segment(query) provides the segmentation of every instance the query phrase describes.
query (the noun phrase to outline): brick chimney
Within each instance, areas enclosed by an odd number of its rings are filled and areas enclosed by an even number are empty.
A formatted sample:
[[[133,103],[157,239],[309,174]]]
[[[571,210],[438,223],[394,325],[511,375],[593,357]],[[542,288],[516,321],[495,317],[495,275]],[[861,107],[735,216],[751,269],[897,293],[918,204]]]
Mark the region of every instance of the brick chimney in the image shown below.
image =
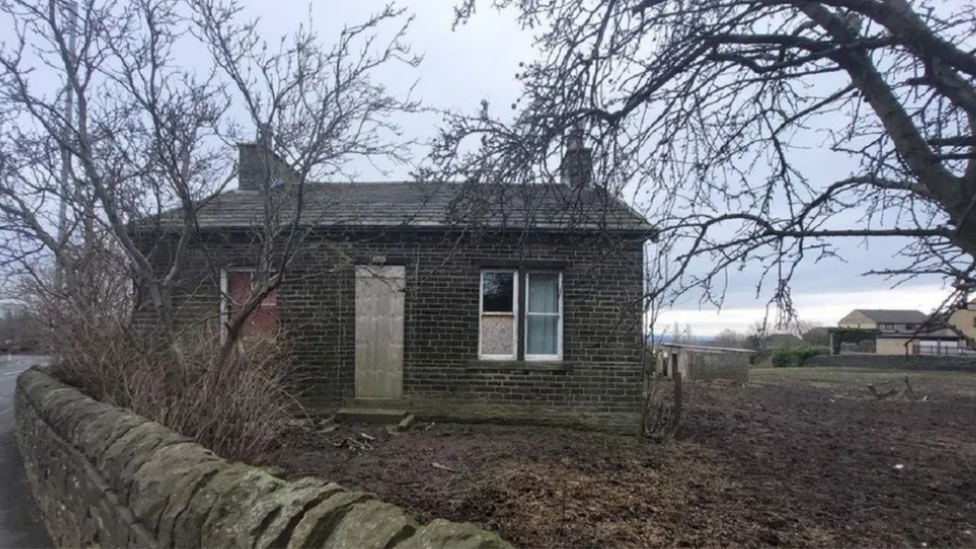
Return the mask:
[[[298,181],[299,176],[286,162],[273,152],[273,135],[271,129],[267,127],[259,130],[256,143],[241,143],[237,145],[239,154],[238,171],[238,183],[240,191],[254,191],[264,194],[271,188],[289,185]]]
[[[574,188],[586,187],[592,183],[593,165],[592,150],[584,146],[584,131],[579,127],[571,129],[566,139],[565,150],[560,166],[560,177],[562,182]]]

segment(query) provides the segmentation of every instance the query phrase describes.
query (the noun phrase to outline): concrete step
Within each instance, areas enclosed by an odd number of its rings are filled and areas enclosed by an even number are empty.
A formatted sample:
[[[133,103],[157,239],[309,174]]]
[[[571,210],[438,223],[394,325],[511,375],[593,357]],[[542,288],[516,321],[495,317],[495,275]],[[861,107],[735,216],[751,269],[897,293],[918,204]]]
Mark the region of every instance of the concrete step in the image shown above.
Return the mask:
[[[404,410],[370,407],[348,406],[337,411],[335,417],[337,421],[347,423],[397,424],[403,420],[408,411]]]
[[[366,398],[358,397],[346,401],[346,405],[350,407],[363,408],[376,408],[394,410],[407,410],[409,407],[409,402],[403,398]]]

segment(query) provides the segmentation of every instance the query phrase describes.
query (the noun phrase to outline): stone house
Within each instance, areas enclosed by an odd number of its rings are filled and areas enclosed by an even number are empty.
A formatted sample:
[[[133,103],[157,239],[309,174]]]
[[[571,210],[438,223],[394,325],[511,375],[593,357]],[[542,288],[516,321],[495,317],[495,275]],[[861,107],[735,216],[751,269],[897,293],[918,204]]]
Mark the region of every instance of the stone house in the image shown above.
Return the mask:
[[[643,375],[641,360],[645,245],[654,232],[645,219],[591,180],[590,150],[577,146],[564,154],[561,184],[512,185],[468,183],[309,183],[303,186],[302,240],[282,286],[250,316],[244,335],[283,334],[302,366],[304,403],[314,406],[331,407],[354,404],[448,412],[552,414],[577,418],[636,414],[640,407]],[[295,204],[288,166],[256,144],[239,145],[239,189],[215,196],[195,214],[200,236],[187,252],[175,304],[188,327],[202,322],[212,326],[250,296],[251,280],[260,260],[259,229],[270,215],[268,203]],[[161,270],[171,259],[173,240],[153,233],[154,257]],[[183,219],[173,212],[161,216],[153,231],[173,231]]]
[[[878,330],[885,334],[907,334],[915,332],[917,328],[928,320],[928,315],[920,311],[914,310],[880,310],[856,309],[838,321],[838,327],[859,329]]]
[[[965,347],[965,340],[957,331],[940,320],[932,319],[923,312],[915,310],[878,310],[856,309],[838,321],[838,329],[832,329],[835,338],[844,331],[872,331],[876,342],[875,353],[882,355],[956,355]],[[836,341],[832,348],[840,346]]]

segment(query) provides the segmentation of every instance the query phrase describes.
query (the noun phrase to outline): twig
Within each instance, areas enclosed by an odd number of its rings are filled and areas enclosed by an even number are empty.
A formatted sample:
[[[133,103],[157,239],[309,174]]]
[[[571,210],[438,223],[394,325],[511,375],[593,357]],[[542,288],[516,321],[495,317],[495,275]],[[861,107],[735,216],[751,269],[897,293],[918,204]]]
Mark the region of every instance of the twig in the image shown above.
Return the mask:
[[[892,389],[887,391],[883,393],[879,392],[872,384],[868,384],[868,388],[878,400],[883,400],[895,394],[897,391],[896,389]]]
[[[914,400],[918,400],[918,397],[914,391],[910,384],[909,377],[906,375],[904,378],[906,389],[906,393]]]
[[[451,472],[456,472],[456,470],[450,467],[440,464],[436,462],[431,462],[431,466],[437,469],[439,469]]]

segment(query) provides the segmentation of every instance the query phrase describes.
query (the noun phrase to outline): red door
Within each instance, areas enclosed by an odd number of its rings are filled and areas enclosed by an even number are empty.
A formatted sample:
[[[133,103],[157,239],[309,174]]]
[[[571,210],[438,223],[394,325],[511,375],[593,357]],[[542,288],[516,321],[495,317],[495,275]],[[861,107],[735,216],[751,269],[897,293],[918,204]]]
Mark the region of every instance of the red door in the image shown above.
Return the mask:
[[[277,289],[268,294],[251,313],[245,322],[242,333],[242,337],[264,337],[273,336],[278,330],[278,308]],[[255,284],[252,271],[232,271],[227,273],[228,292],[231,300],[230,312],[232,317],[246,305],[252,297]]]

